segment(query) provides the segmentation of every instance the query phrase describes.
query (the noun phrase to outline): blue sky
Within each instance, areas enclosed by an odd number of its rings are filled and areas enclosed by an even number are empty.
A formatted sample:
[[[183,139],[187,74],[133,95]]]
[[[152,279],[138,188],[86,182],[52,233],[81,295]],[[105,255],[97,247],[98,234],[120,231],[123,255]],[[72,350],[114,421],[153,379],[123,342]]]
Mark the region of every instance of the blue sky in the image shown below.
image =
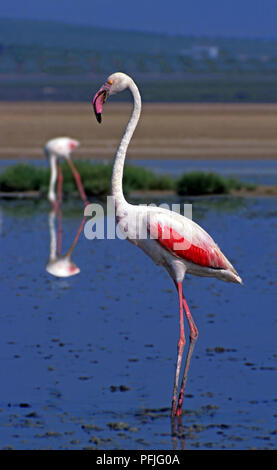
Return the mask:
[[[164,32],[174,34],[214,35],[244,37],[277,37],[277,0],[100,0],[11,0],[0,2],[0,18],[24,18],[47,19],[77,24],[89,24],[95,26],[144,31]]]

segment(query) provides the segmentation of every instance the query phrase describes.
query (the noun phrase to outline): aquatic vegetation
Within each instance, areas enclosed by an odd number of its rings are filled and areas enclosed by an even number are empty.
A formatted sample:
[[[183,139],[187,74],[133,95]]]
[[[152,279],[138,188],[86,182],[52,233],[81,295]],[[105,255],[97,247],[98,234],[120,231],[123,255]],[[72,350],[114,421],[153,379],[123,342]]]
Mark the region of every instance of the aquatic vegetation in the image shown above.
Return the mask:
[[[179,195],[194,195],[217,194],[227,194],[234,190],[240,190],[244,188],[247,189],[245,184],[236,178],[232,177],[228,178],[222,176],[216,173],[209,172],[209,173],[198,171],[194,171],[187,173],[183,174],[176,182],[176,190]]]
[[[23,163],[13,165],[9,166],[0,174],[0,190],[4,192],[23,191],[33,191],[40,190],[43,186],[48,184],[49,177],[50,173],[46,170],[35,166]]]
[[[40,191],[43,195],[47,193],[49,183],[50,173],[48,168],[22,163],[8,166],[0,175],[0,191],[4,192],[27,191]],[[172,190],[176,187],[174,179],[166,175],[158,175],[153,172],[142,167],[138,167],[130,165],[126,165],[124,172],[124,189],[127,193],[133,190]],[[110,193],[110,182],[112,171],[112,164],[98,163],[93,164],[87,161],[76,161],[75,165],[79,172],[86,194],[96,196],[106,195]],[[76,184],[69,167],[66,163],[62,163],[63,181],[63,190],[64,194],[68,194],[73,193],[76,189]]]
[[[160,175],[153,172],[147,169],[142,167],[138,167],[126,164],[124,168],[124,175],[123,182],[124,190],[128,192],[128,189],[145,190],[175,190],[175,179],[167,175]]]
[[[243,183],[239,179],[232,177],[227,178],[215,173],[210,173],[199,171],[195,171],[182,174],[178,179],[166,174],[158,174],[146,168],[127,164],[124,170],[124,177],[123,181],[124,191],[127,194],[134,190],[143,191],[155,190],[158,191],[174,191],[180,195],[229,194],[231,191],[244,189],[248,191],[252,191],[256,189],[256,185],[252,183]],[[0,175],[0,192],[16,192],[37,191],[43,196],[47,194],[50,175],[50,168],[24,163],[7,166]],[[76,168],[78,169],[83,185],[85,191],[88,196],[104,196],[110,194],[110,182],[112,171],[112,163],[92,163],[89,161],[75,161]],[[66,196],[76,192],[76,185],[68,164],[62,162],[63,182],[63,191]]]

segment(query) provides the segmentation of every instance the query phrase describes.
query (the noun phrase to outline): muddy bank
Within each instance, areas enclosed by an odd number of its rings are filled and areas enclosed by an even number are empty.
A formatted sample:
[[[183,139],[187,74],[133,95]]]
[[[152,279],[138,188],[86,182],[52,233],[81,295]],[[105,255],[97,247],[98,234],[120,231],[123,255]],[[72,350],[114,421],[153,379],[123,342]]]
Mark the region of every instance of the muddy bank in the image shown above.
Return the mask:
[[[276,121],[277,104],[185,104],[145,103],[143,107],[141,118],[128,151],[129,159],[211,159],[277,159]],[[90,103],[50,103],[44,102],[0,103],[1,138],[0,147],[0,158],[20,159],[25,158],[45,158],[42,149],[48,139],[61,135],[68,135],[80,140],[81,144],[75,158],[108,159],[113,157],[131,110],[131,103],[115,103],[111,101],[106,104],[102,126],[95,122]]]

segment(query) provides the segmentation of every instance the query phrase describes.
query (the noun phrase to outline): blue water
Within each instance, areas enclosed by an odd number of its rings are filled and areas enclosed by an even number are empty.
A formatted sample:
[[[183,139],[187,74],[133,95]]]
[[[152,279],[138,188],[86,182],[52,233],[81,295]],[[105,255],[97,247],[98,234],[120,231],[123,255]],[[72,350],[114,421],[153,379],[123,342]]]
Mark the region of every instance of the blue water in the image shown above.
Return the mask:
[[[208,172],[216,172],[225,176],[234,176],[245,182],[252,182],[258,184],[269,185],[273,185],[277,184],[277,160],[225,160],[174,160],[170,159],[166,160],[153,160],[149,159],[145,160],[129,159],[127,163],[146,167],[158,173],[166,173],[176,177],[180,176],[182,173],[197,170]],[[0,160],[0,171],[7,165],[18,163],[18,160]],[[27,163],[39,165],[46,165],[45,160],[25,160]]]
[[[168,449],[184,447],[188,449],[275,449],[277,445],[277,392],[276,388],[277,358],[276,344],[277,330],[276,304],[277,300],[277,211],[275,198],[253,199],[218,198],[204,199],[193,200],[193,216],[215,239],[243,277],[244,287],[215,280],[188,276],[184,283],[184,292],[199,330],[199,338],[192,361],[184,402],[181,436],[172,438],[169,416],[178,338],[178,302],[174,287],[166,272],[156,266],[136,247],[123,240],[88,240],[82,235],[72,257],[81,270],[79,275],[65,279],[55,278],[45,271],[49,250],[48,203],[2,201],[0,213],[1,262],[0,291],[1,295],[0,400],[0,448],[29,449]],[[62,250],[69,249],[82,218],[81,203],[64,202]]]

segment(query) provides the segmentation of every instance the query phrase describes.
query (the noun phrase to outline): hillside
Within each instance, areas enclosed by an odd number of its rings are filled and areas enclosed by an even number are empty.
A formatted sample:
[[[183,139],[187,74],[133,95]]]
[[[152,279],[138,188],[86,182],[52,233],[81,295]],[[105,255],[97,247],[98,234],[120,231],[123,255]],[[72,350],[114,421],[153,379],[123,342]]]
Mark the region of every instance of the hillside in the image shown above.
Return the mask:
[[[39,46],[43,48],[52,47],[63,49],[98,50],[103,52],[114,51],[133,53],[144,53],[176,55],[187,49],[197,46],[216,46],[228,53],[230,56],[245,55],[253,57],[277,57],[277,40],[249,39],[198,37],[162,34],[99,28],[88,26],[80,26],[50,21],[0,19],[0,43],[5,46],[17,44],[23,46]]]
[[[116,70],[121,70],[134,76],[145,89],[147,100],[186,101],[276,101],[277,53],[277,40],[190,37],[151,33],[123,31],[32,20],[14,20],[0,19],[0,100],[40,99],[51,100],[85,100],[92,81],[99,82],[106,75]]]

